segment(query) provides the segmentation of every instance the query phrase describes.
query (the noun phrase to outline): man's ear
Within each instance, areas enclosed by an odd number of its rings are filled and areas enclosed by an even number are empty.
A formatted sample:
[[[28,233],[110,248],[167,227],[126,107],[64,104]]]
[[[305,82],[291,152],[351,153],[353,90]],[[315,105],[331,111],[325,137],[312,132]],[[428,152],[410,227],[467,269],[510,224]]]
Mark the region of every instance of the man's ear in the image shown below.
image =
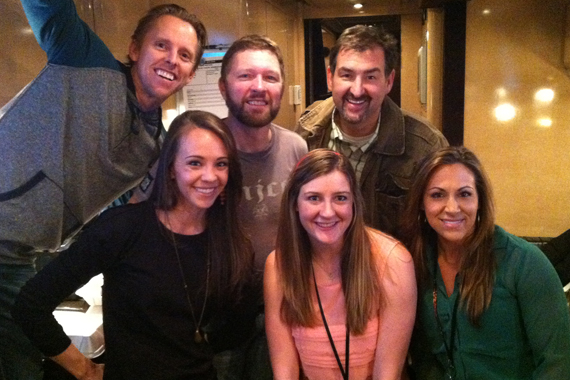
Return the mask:
[[[327,66],[327,81],[328,91],[332,91],[332,85],[333,73],[331,71],[330,65],[328,68]]]
[[[395,75],[396,74],[394,68],[388,76],[387,76],[386,80],[387,82],[388,92],[390,92],[392,88],[394,83]]]
[[[220,77],[218,81],[218,85],[220,93],[225,101],[227,100],[227,95],[225,82],[224,82],[223,78]]]
[[[131,40],[128,51],[128,56],[132,62],[137,62],[139,57],[139,49],[137,45],[134,40]]]

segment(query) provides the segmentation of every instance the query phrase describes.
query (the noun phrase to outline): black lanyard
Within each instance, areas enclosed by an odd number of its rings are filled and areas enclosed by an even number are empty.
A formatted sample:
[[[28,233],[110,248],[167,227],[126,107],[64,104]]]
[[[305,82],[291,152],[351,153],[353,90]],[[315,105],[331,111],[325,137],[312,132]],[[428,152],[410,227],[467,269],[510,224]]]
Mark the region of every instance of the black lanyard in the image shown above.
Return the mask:
[[[317,286],[315,275],[313,270],[313,276],[317,298],[323,322],[334,354],[338,365],[344,380],[349,380],[349,344],[350,338],[348,324],[348,322],[346,326],[345,364],[345,367],[343,367],[341,362],[326,320],[323,308],[321,302]]]
[[[457,312],[460,296],[460,294],[458,294],[454,304],[451,322],[451,327],[450,344],[448,345],[441,321],[438,314],[437,305],[437,296],[438,292],[437,287],[437,258],[436,256],[434,265],[433,288],[433,299],[434,313],[441,337],[444,343],[447,359],[446,379],[453,380],[455,379],[456,371],[453,361],[453,352],[455,341],[455,336],[457,329]]]

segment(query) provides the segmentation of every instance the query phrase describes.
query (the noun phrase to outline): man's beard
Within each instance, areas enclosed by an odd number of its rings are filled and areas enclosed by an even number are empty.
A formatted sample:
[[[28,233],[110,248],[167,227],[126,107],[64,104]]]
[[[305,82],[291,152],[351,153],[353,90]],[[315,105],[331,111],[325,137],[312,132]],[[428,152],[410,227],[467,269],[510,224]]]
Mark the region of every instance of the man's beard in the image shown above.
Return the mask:
[[[261,113],[253,114],[245,110],[245,104],[240,104],[234,101],[228,97],[226,104],[228,108],[230,113],[241,123],[247,126],[257,128],[261,128],[266,126],[274,120],[278,113],[280,108],[280,103],[275,106],[270,104],[269,113]]]
[[[343,97],[343,107],[336,109],[339,113],[340,118],[350,124],[356,124],[361,123],[364,119],[368,117],[371,111],[370,106],[370,97],[363,97],[368,106],[363,110],[359,113],[355,115],[355,114],[345,110],[345,106],[348,102],[347,97]]]

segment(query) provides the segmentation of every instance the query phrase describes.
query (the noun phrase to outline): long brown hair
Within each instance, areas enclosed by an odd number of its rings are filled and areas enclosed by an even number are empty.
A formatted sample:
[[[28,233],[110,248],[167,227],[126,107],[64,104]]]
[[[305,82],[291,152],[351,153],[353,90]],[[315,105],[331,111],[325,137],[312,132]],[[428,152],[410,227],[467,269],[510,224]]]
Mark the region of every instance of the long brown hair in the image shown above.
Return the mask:
[[[175,182],[171,180],[170,174],[183,137],[193,129],[198,128],[208,130],[217,136],[222,142],[227,152],[229,165],[228,181],[224,189],[225,196],[223,205],[219,197],[207,211],[206,216],[208,243],[211,260],[211,281],[210,286],[217,294],[221,300],[228,300],[237,301],[244,285],[253,280],[253,250],[250,242],[241,228],[237,216],[237,210],[242,194],[242,176],[235,142],[231,133],[225,124],[216,116],[206,111],[186,111],[174,119],[170,126],[162,148],[151,198],[155,207],[160,210],[167,211],[174,209],[179,199],[179,192]]]
[[[318,177],[337,171],[343,173],[349,182],[354,201],[353,208],[353,219],[345,234],[341,255],[341,278],[347,313],[347,323],[352,334],[363,334],[368,321],[381,304],[376,300],[382,299],[382,291],[378,278],[378,274],[371,250],[371,241],[363,220],[362,199],[354,171],[349,162],[343,155],[327,149],[317,149],[310,152],[300,160],[290,176],[282,197],[280,219],[277,236],[276,257],[276,264],[284,294],[281,306],[281,316],[291,326],[315,326],[316,316],[312,301],[312,250],[308,235],[300,222],[297,210],[297,200],[302,186]]]
[[[447,165],[460,164],[466,167],[474,176],[479,205],[477,220],[474,231],[471,235],[467,237],[463,245],[465,251],[461,256],[459,273],[461,277],[460,293],[461,303],[468,315],[472,324],[477,325],[481,315],[488,307],[491,301],[496,269],[496,261],[492,250],[495,218],[494,206],[491,186],[487,176],[480,162],[473,152],[464,147],[447,147],[434,152],[423,159],[419,164],[409,192],[402,222],[402,226],[406,244],[414,259],[418,286],[423,291],[432,284],[427,261],[427,246],[437,247],[437,234],[425,220],[425,213],[423,209],[423,198],[428,184],[437,169]]]

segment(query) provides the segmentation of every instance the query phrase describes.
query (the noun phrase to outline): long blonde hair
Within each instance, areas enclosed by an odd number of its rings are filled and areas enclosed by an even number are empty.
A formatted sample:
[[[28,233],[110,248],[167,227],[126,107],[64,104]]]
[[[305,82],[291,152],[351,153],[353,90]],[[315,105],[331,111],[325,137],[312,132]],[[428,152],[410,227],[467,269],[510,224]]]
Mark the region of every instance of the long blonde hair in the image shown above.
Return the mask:
[[[474,232],[468,237],[464,243],[465,252],[461,256],[459,273],[461,277],[460,294],[462,307],[464,307],[472,324],[477,325],[482,314],[488,307],[491,301],[496,269],[496,261],[493,252],[493,240],[495,215],[492,191],[488,178],[475,154],[465,147],[445,147],[425,157],[419,164],[409,192],[402,222],[402,227],[405,238],[405,242],[414,260],[418,286],[421,291],[432,285],[429,270],[427,263],[427,246],[437,247],[437,234],[425,220],[425,213],[422,209],[424,194],[428,184],[437,169],[444,166],[456,164],[463,165],[474,175],[479,205],[477,221]]]
[[[341,279],[347,313],[347,323],[351,332],[357,335],[363,333],[368,321],[381,305],[383,295],[371,249],[371,241],[363,221],[362,200],[354,172],[347,158],[333,151],[325,149],[318,149],[310,152],[302,158],[290,176],[282,198],[280,220],[277,237],[276,262],[284,295],[281,307],[281,316],[289,325],[310,327],[316,324],[316,316],[312,300],[312,250],[308,235],[300,222],[297,210],[297,200],[302,186],[316,178],[337,171],[343,173],[349,182],[354,201],[352,222],[345,233],[341,262]]]

